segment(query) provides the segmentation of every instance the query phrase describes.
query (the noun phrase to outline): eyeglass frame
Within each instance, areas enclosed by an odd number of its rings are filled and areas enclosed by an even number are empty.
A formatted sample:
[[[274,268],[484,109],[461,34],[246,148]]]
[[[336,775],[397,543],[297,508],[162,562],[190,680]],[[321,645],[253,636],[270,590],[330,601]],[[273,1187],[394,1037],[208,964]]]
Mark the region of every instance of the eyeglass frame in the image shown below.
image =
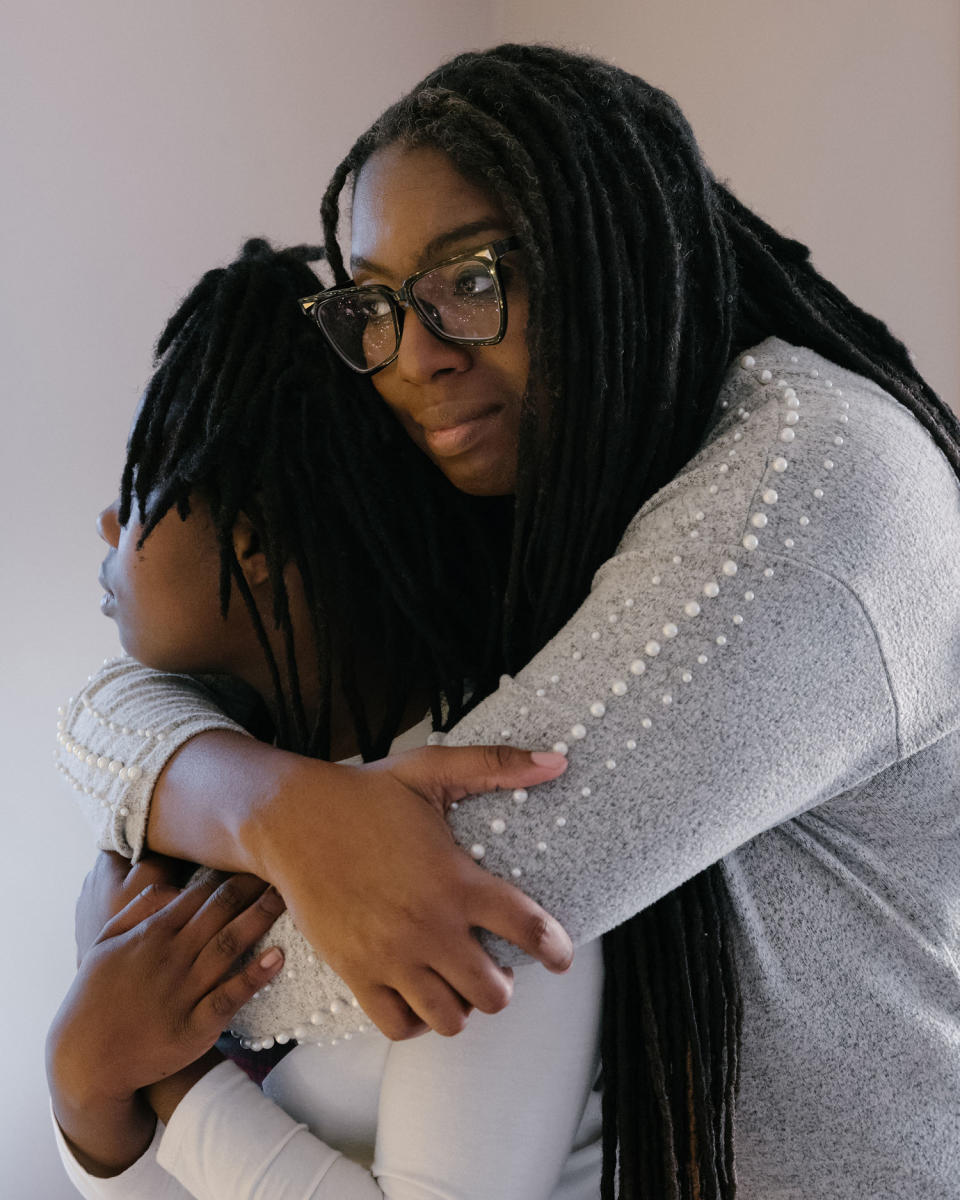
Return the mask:
[[[485,346],[499,344],[505,336],[507,327],[507,301],[498,269],[500,259],[522,245],[518,235],[510,235],[435,263],[405,278],[398,289],[394,290],[382,284],[353,285],[325,290],[298,300],[304,315],[313,320],[333,350],[355,372],[362,375],[371,375],[390,365],[399,356],[403,329],[400,309],[412,309],[427,330],[442,341],[465,346]],[[434,270],[471,259],[477,259],[484,263],[494,286],[500,319],[497,335],[487,338],[462,338],[436,329],[422,310],[411,290],[419,280]],[[372,292],[383,296],[390,304],[396,343],[395,351],[382,362],[371,368],[359,368],[336,344],[320,322],[319,313],[325,301],[344,296],[367,294]]]

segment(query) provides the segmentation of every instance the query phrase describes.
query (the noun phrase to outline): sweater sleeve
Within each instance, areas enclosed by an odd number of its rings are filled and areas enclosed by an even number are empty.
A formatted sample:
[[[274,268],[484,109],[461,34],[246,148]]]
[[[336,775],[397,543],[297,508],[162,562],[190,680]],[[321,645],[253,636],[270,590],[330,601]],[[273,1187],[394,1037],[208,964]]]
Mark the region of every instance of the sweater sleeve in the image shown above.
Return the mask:
[[[867,423],[879,410],[871,396],[816,385],[755,367],[727,393],[722,418],[701,453],[638,513],[614,557],[598,570],[590,595],[570,621],[527,666],[485,700],[443,740],[448,745],[509,742],[521,746],[553,745],[570,753],[567,773],[533,790],[484,794],[464,800],[450,818],[456,839],[489,869],[518,885],[560,920],[577,944],[610,930],[753,838],[874,775],[898,759],[897,710],[875,624],[855,585],[855,572],[909,593],[895,568],[899,549],[889,515],[897,505],[889,468],[873,473],[869,455],[854,458],[854,419]],[[517,950],[489,938],[486,944],[503,963],[519,961]]]
[[[114,851],[136,862],[144,848],[151,796],[162,769],[177,750],[196,734],[220,728],[246,733],[244,725],[255,709],[252,693],[236,681],[212,677],[197,678],[151,670],[127,656],[105,662],[76,698],[71,697],[59,712],[56,757],[57,770],[73,785],[84,813],[94,829],[99,849]]]

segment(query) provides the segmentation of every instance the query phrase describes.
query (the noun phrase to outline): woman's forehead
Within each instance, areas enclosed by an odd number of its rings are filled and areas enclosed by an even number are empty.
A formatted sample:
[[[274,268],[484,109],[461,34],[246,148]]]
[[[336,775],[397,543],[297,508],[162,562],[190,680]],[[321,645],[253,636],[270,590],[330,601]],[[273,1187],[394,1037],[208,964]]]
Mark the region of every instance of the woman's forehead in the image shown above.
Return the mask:
[[[444,153],[432,147],[410,148],[394,143],[375,152],[359,172],[353,192],[351,266],[353,274],[361,272],[397,282],[413,272],[478,243],[508,232],[506,216],[498,202],[480,187],[465,178]]]

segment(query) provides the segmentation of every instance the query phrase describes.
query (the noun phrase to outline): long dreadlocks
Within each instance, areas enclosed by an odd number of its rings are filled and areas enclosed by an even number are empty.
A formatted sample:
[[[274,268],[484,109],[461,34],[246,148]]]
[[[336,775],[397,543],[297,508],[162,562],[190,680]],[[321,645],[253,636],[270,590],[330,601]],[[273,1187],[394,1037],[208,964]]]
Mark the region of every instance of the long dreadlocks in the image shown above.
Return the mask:
[[[880,384],[921,420],[960,475],[960,425],[913,368],[905,349],[880,321],[861,311],[813,269],[806,247],[775,232],[710,175],[680,109],[665,93],[602,61],[543,46],[508,45],[459,56],[436,70],[388,111],[357,141],[334,175],[322,205],[327,250],[338,284],[348,282],[337,240],[341,192],[376,149],[392,143],[443,150],[462,174],[497,199],[523,244],[530,303],[528,330],[532,382],[523,429],[509,572],[498,617],[500,669],[513,672],[541,648],[581,604],[596,568],[612,553],[631,517],[697,452],[728,366],[740,351],[771,334],[804,345]],[[739,1070],[741,1000],[728,925],[723,869],[717,864],[605,936],[603,1197],[634,1197],[728,1200],[735,1195],[734,1116]],[[533,426],[537,411],[547,413],[547,432]]]
[[[366,759],[385,756],[414,688],[430,694],[436,724],[463,711],[463,679],[490,680],[494,655],[487,615],[499,602],[504,566],[489,545],[490,509],[466,508],[463,497],[432,469],[366,384],[339,363],[316,328],[301,313],[296,299],[321,288],[308,263],[323,251],[304,246],[279,251],[254,238],[231,265],[207,272],[170,319],[157,344],[156,365],[131,434],[121,485],[120,522],[126,524],[136,504],[142,524],[141,545],[171,507],[186,518],[194,490],[208,502],[220,549],[220,600],[225,616],[235,590],[249,611],[273,678],[278,745],[322,758],[329,755],[331,694],[335,676],[349,704],[360,750]],[[273,622],[283,634],[285,671],[276,660],[263,622],[234,551],[232,530],[241,512],[251,519],[266,555],[273,598]],[[298,662],[283,569],[294,563],[303,579],[321,683],[319,715],[310,722],[300,694]],[[480,555],[484,588],[451,551],[463,536],[465,521]],[[359,675],[360,664],[377,664],[379,710],[375,724]]]

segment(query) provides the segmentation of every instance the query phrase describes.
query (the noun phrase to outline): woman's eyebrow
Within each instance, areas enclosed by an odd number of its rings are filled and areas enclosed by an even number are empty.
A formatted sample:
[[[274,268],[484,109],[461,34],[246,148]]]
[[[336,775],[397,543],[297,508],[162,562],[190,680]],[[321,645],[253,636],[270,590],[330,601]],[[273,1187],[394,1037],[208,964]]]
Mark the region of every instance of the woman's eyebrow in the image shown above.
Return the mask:
[[[505,229],[503,221],[491,215],[488,215],[441,233],[429,241],[423,248],[418,256],[417,269],[427,266],[445,250],[463,239],[479,233],[501,231]],[[351,273],[355,274],[359,270],[365,270],[373,274],[389,276],[391,273],[381,265],[361,255],[351,256]]]

